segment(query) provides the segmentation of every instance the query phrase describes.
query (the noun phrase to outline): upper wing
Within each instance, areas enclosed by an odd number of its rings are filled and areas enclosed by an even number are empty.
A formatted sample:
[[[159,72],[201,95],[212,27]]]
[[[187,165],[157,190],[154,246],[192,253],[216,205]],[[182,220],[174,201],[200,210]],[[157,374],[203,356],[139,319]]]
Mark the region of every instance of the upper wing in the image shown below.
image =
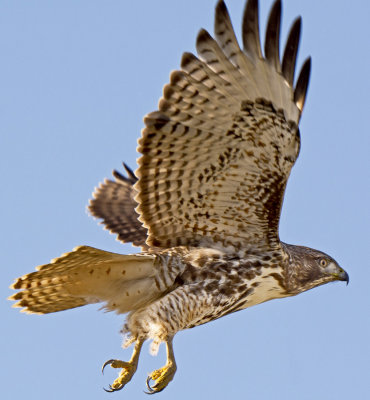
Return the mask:
[[[188,52],[183,55],[180,71],[172,72],[169,84],[164,87],[163,96],[159,103],[159,111],[147,114],[138,149],[142,154],[136,173],[139,179],[135,186],[138,193],[135,199],[140,204],[136,210],[148,231],[147,245],[163,247],[181,245],[203,245],[215,243],[227,247],[250,249],[271,249],[279,245],[278,225],[285,186],[292,167],[298,155],[300,144],[298,124],[305,100],[310,70],[310,59],[306,59],[294,89],[293,84],[301,21],[296,19],[291,29],[281,64],[279,57],[279,37],[281,2],[276,0],[271,10],[266,33],[264,57],[260,47],[257,0],[249,0],[246,5],[242,28],[244,51],[239,48],[224,1],[217,2],[215,19],[215,40],[205,30],[201,30],[197,39],[198,58]]]
[[[138,220],[138,214],[134,211],[137,204],[134,199],[136,192],[132,185],[138,180],[134,174],[126,164],[123,164],[128,176],[127,178],[118,172],[114,170],[115,181],[107,180],[100,184],[93,194],[93,199],[90,200],[88,208],[89,212],[95,217],[103,219],[102,223],[104,223],[106,227],[110,232],[118,234],[117,239],[125,243],[130,241],[136,246],[146,247],[145,242],[147,238],[147,231]]]

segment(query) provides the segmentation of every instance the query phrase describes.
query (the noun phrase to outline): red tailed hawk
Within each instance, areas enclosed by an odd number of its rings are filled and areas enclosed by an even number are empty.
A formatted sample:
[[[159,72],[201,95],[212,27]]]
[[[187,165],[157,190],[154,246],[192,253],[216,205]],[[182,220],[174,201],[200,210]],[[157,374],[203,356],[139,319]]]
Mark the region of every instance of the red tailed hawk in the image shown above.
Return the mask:
[[[127,336],[125,345],[134,344],[133,356],[129,361],[109,360],[103,365],[122,369],[108,391],[120,390],[130,381],[136,370],[142,343],[149,338],[153,340],[152,351],[156,352],[161,341],[167,345],[167,362],[165,366],[151,373],[146,381],[151,394],[163,390],[173,378],[176,370],[172,341],[178,331],[196,326],[265,301],[294,295],[331,281],[348,281],[348,275],[331,257],[319,251],[281,242],[278,233],[279,220],[287,179],[300,151],[299,122],[304,105],[310,74],[310,57],[306,60],[294,84],[294,74],[302,20],[298,17],[292,25],[281,61],[279,55],[281,0],[274,1],[268,20],[263,52],[260,44],[257,0],[248,0],[244,12],[242,30],[243,49],[239,48],[225,3],[221,0],[216,5],[214,38],[204,30],[199,31],[196,44],[198,56],[188,53],[183,54],[180,70],[173,72],[160,100],[158,110],[147,115],[138,150],[141,154],[135,174],[126,167],[128,178],[115,171],[115,181],[106,180],[96,191],[89,207],[92,214],[103,219],[105,225],[123,241],[142,247],[142,253],[127,255],[116,254],[84,246],[78,247],[14,282],[12,288],[21,290],[10,298],[27,313],[51,313],[102,301],[107,310],[128,314],[123,330]]]

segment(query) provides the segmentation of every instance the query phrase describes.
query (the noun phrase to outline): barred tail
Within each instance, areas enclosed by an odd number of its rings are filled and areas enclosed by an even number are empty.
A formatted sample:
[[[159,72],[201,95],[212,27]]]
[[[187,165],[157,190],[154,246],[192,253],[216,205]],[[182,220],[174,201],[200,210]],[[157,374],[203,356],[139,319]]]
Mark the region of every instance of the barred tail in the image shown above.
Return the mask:
[[[122,255],[108,252],[86,246],[75,247],[72,252],[64,254],[60,257],[52,260],[50,264],[39,266],[36,271],[18,278],[10,287],[21,290],[8,298],[19,301],[12,307],[23,307],[22,311],[28,313],[38,313],[42,314],[65,310],[93,303],[104,302],[107,310],[123,313],[139,308],[158,297],[160,293],[155,283],[155,256],[138,254],[130,255]]]

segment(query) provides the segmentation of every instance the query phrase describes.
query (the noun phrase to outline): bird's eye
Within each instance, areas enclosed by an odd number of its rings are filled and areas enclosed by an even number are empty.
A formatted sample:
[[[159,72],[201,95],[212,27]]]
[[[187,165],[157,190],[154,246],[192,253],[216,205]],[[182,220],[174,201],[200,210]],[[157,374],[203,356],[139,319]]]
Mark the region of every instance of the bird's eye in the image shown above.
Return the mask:
[[[320,260],[320,264],[322,267],[326,267],[328,264],[327,260],[323,258],[323,259]]]

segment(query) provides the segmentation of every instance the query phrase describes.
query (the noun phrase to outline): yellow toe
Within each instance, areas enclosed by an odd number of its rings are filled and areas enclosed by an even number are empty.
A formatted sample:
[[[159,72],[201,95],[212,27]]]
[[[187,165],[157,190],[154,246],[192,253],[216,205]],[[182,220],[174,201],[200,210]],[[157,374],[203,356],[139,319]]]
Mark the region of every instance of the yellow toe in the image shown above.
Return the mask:
[[[149,375],[146,382],[149,393],[156,393],[161,391],[165,389],[174,377],[176,370],[176,365],[172,364],[168,364],[162,368],[154,371]],[[154,380],[154,385],[150,385],[150,380]]]

